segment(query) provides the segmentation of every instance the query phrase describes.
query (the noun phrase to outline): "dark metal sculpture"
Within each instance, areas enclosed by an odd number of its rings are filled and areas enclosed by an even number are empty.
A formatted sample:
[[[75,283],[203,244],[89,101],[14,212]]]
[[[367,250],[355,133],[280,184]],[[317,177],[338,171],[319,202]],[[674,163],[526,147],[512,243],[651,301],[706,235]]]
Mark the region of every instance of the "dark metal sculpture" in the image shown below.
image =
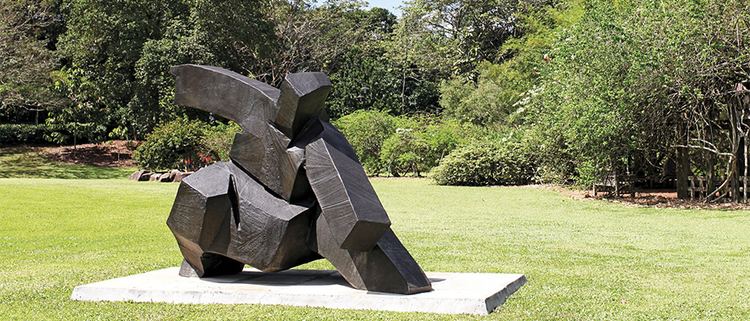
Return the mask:
[[[390,228],[390,222],[354,151],[342,134],[328,122],[323,108],[325,100],[332,87],[324,73],[305,73],[289,74],[279,89],[221,68],[196,65],[179,65],[171,69],[176,78],[176,103],[210,112],[234,121],[241,125],[243,131],[236,135],[230,154],[231,162],[220,162],[202,169],[182,181],[167,223],[176,238],[185,260],[180,275],[205,277],[238,273],[248,264],[263,271],[279,271],[322,258],[327,258],[353,287],[372,291],[408,294],[431,291],[431,284],[417,263],[404,247]]]

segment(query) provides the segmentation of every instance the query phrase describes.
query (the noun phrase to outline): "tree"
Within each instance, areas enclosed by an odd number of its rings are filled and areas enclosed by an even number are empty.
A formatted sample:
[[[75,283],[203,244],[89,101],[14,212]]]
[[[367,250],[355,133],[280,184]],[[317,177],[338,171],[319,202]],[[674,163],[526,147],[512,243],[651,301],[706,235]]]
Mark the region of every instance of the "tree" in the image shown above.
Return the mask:
[[[0,70],[4,71],[0,75],[0,117],[15,122],[25,122],[33,118],[38,124],[40,112],[57,108],[68,102],[55,90],[55,70],[58,66],[58,57],[55,51],[57,38],[62,31],[62,20],[59,1],[25,0],[21,1],[0,0]]]
[[[280,83],[288,72],[319,71],[334,71],[347,53],[354,47],[381,37],[380,32],[389,28],[389,20],[394,18],[379,10],[364,10],[364,2],[355,0],[327,1],[315,6],[313,1],[296,0],[292,1],[278,0],[272,2],[268,18],[275,28],[274,54],[267,57],[264,63],[266,70],[255,76],[274,85]]]
[[[68,111],[54,116],[62,122],[84,119],[111,129],[117,127],[117,133],[129,133],[129,137],[142,137],[159,123],[187,113],[172,104],[173,79],[169,74],[169,66],[182,63],[205,63],[220,66],[245,74],[259,73],[263,68],[260,61],[272,53],[273,27],[266,20],[268,7],[262,2],[201,0],[197,1],[171,0],[158,2],[135,0],[121,1],[71,0],[67,30],[61,41],[61,48],[70,61],[63,70],[65,89],[76,105]],[[198,113],[197,117],[208,117]]]
[[[455,75],[449,81],[441,82],[441,106],[446,116],[465,122],[469,122],[479,125],[499,124],[510,125],[519,122],[523,103],[539,90],[541,72],[550,61],[549,52],[556,43],[558,31],[577,21],[581,15],[581,6],[576,0],[566,2],[537,2],[532,6],[527,4],[525,8],[518,8],[514,16],[514,35],[503,42],[496,52],[499,62],[481,61],[470,74],[476,76],[470,77],[466,74]]]
[[[331,95],[327,101],[328,110],[331,117],[338,118],[358,110],[368,110],[385,111],[397,113],[401,111],[400,107],[401,103],[401,80],[398,73],[394,71],[390,61],[384,58],[381,50],[375,50],[365,51],[355,47],[342,58],[337,69],[329,75],[334,86]]]
[[[615,6],[609,0],[586,1],[581,19],[569,27],[556,31],[556,40],[548,53],[549,61],[542,69],[537,93],[519,108],[520,119],[533,128],[540,145],[539,153],[553,157],[540,157],[548,166],[574,170],[561,175],[585,184],[611,174],[625,175],[652,180],[667,179],[666,167],[678,162],[678,185],[691,173],[709,177],[707,200],[727,195],[738,196],[741,151],[748,127],[745,118],[750,112],[745,102],[745,87],[748,77],[748,4],[740,1],[695,3],[691,1],[618,1]],[[712,186],[713,176],[723,178],[717,186]],[[681,159],[686,157],[692,158],[692,165]]]
[[[500,49],[508,39],[520,36],[519,14],[554,2],[547,0],[494,0],[490,1],[468,0],[441,0],[435,1],[415,0],[408,3],[404,11],[404,15],[397,29],[400,44],[418,64],[440,70],[443,74],[462,75],[469,75],[481,61],[500,62],[505,58]]]

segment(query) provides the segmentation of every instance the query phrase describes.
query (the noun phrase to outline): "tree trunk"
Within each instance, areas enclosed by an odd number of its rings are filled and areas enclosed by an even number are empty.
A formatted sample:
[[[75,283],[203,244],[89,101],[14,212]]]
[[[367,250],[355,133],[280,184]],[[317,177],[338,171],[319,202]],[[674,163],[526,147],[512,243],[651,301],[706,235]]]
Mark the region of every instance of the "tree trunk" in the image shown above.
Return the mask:
[[[619,198],[620,196],[619,183],[619,179],[617,173],[617,171],[614,171],[614,176],[613,178],[614,182],[614,186],[615,198]]]
[[[732,127],[731,134],[732,153],[735,157],[731,158],[731,172],[730,176],[731,181],[730,185],[732,202],[737,203],[740,201],[739,195],[740,188],[739,173],[739,162],[741,150],[740,145],[740,138],[739,129],[741,121],[738,114],[738,106],[734,104],[730,104],[729,108],[730,110],[730,123]]]
[[[706,193],[710,193],[710,192],[715,190],[716,187],[714,182],[715,180],[715,166],[716,158],[715,154],[709,153],[706,157]],[[705,196],[708,197],[708,195]]]
[[[747,135],[742,139],[743,145],[743,173],[742,182],[743,188],[742,192],[743,196],[742,199],[744,203],[747,203],[747,197],[748,193],[747,188],[748,164],[748,146],[747,141],[748,137]]]
[[[679,199],[689,199],[690,197],[688,189],[688,178],[690,175],[690,169],[689,150],[686,148],[677,148],[676,153],[676,182],[677,194]]]

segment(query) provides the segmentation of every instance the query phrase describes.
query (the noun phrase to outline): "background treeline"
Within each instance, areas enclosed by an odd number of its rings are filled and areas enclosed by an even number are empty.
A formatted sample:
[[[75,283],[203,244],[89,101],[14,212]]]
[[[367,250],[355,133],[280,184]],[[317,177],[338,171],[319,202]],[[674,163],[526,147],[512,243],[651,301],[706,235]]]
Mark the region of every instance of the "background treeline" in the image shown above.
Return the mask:
[[[631,176],[654,183],[673,182],[678,173],[722,177],[717,189],[746,172],[745,147],[749,111],[746,91],[750,84],[750,3],[743,0],[488,0],[408,0],[400,18],[383,9],[367,9],[363,2],[343,0],[322,2],[269,0],[259,1],[166,0],[162,1],[42,0],[0,0],[0,124],[1,143],[100,141],[113,138],[146,140],[135,155],[144,167],[166,168],[223,158],[236,126],[196,111],[175,106],[169,65],[195,63],[220,66],[277,85],[287,72],[325,71],[335,84],[327,103],[329,114],[353,144],[370,174],[421,175],[430,172],[439,183],[474,185],[573,182],[585,185],[610,175]]]

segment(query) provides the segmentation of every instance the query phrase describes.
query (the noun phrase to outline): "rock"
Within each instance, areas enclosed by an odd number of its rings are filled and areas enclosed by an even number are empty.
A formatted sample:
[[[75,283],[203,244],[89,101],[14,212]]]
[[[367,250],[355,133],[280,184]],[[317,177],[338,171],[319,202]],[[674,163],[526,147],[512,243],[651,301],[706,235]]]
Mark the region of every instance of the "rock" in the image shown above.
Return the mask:
[[[175,176],[173,181],[176,182],[180,182],[185,178],[192,174],[194,172],[177,172]]]
[[[160,175],[158,181],[161,182],[170,182],[172,181],[171,174],[172,173],[168,172]]]
[[[149,171],[143,170],[139,170],[130,175],[129,178],[130,180],[141,181],[146,181],[150,178],[151,174]]]
[[[137,181],[143,173],[145,171],[137,171],[133,173],[129,176],[130,181],[131,180],[135,180]]]
[[[152,174],[149,179],[149,181],[159,181],[159,179],[161,175],[161,173],[152,173]]]
[[[138,180],[139,181],[149,181],[153,174],[154,173],[148,172],[146,172],[142,174]]]
[[[184,177],[182,172],[177,172],[174,177],[173,180],[173,182],[181,182]]]
[[[169,172],[170,181],[174,181],[174,179],[179,172],[180,174],[180,171],[176,169],[173,169],[173,170]]]

